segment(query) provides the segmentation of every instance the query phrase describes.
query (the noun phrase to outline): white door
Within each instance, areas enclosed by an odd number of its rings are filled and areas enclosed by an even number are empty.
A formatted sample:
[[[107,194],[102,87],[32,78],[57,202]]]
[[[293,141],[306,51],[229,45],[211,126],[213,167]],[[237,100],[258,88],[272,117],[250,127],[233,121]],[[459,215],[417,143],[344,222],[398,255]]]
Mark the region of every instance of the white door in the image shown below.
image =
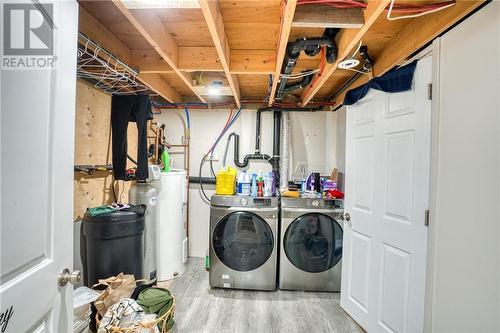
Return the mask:
[[[0,44],[4,47],[5,37],[10,33],[14,56],[2,49],[1,92],[0,136],[1,156],[0,171],[1,201],[0,253],[0,332],[72,332],[72,288],[70,284],[63,287],[58,286],[58,274],[65,268],[72,269],[73,248],[72,237],[74,123],[75,104],[78,9],[76,1],[54,1],[42,12],[31,2],[17,2],[15,8],[4,2],[0,2],[0,23],[2,27]],[[52,69],[46,60],[52,56],[41,57],[34,54],[33,49],[50,49],[50,30],[36,30],[40,25],[51,24],[51,17],[53,22],[53,53],[56,57]],[[19,56],[18,49],[24,49],[26,56]],[[8,16],[10,21],[10,28],[4,19]],[[20,67],[28,65],[42,67]]]
[[[345,210],[347,219],[350,214],[350,220],[344,222],[344,242],[341,305],[367,332],[423,332],[427,233],[425,222],[425,212],[428,207],[429,185],[431,102],[428,98],[428,88],[432,75],[432,60],[429,56],[419,61],[415,73],[413,91],[389,94],[373,90],[357,104],[347,109]]]

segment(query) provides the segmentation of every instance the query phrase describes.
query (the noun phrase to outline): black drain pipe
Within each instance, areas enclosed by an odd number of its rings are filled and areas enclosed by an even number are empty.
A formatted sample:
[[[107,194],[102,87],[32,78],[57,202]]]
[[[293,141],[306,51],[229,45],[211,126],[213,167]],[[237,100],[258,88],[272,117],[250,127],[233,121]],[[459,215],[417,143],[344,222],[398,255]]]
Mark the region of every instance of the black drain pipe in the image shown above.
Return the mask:
[[[287,86],[288,79],[286,76],[291,74],[302,51],[307,55],[312,57],[320,53],[322,47],[326,47],[326,59],[328,63],[332,63],[336,60],[338,51],[337,45],[335,39],[336,34],[341,30],[337,28],[327,28],[321,38],[306,38],[298,39],[294,42],[288,43],[286,53],[281,72],[286,77],[281,77],[278,86],[275,99],[279,101],[283,99],[285,92],[291,91],[297,83],[293,83]],[[312,79],[312,73],[309,77]]]
[[[279,187],[279,181],[280,171],[279,167],[280,157],[281,122],[281,112],[285,111],[290,112],[312,112],[321,111],[323,107],[317,108],[295,108],[283,109],[270,107],[270,108],[257,109],[256,136],[255,153],[244,156],[243,161],[240,162],[239,157],[239,135],[233,132],[228,136],[228,143],[234,136],[234,156],[233,160],[235,165],[239,168],[246,168],[251,160],[264,160],[268,162],[272,165],[272,169],[275,173],[276,181],[276,186]],[[261,116],[262,112],[274,112],[273,117],[273,155],[272,157],[266,154],[260,153],[261,120]]]

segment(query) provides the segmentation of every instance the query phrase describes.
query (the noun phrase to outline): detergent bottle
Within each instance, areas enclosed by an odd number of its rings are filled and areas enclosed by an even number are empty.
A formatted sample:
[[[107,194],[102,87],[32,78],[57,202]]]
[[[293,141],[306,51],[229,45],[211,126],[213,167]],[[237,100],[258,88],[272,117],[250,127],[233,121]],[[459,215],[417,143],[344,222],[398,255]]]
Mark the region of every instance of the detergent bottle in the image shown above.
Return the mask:
[[[251,193],[251,184],[250,179],[246,171],[245,171],[239,175],[238,179],[237,194],[240,195],[245,196],[249,196]]]

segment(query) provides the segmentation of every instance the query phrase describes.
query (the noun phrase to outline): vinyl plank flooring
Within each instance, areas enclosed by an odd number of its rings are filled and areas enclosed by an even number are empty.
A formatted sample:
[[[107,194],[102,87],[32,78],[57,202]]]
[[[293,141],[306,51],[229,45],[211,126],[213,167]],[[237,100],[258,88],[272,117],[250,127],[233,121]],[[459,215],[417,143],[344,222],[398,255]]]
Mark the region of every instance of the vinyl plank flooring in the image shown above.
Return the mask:
[[[175,323],[172,333],[210,333],[214,332],[223,333],[256,333],[285,333],[306,332],[363,333],[362,329],[339,307],[339,293],[302,292],[298,291],[285,291],[279,290],[274,292],[237,290],[213,289],[209,288],[208,275],[204,268],[204,261],[200,258],[191,258],[185,273],[174,280],[170,285],[170,289],[176,298]]]

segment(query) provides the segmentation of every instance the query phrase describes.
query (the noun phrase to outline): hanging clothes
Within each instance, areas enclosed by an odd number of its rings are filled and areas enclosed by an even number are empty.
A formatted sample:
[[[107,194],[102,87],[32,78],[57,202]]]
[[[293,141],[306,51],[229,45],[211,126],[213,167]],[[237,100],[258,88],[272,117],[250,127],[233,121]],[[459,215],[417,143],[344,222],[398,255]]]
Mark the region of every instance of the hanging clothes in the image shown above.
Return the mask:
[[[126,164],[128,147],[127,140],[127,131],[129,122],[134,122],[137,124],[138,136],[137,159],[137,167],[136,176],[138,180],[145,180],[148,176],[148,160],[147,137],[147,121],[153,118],[149,96],[145,95],[113,95],[112,100],[111,120],[112,130],[112,137],[113,173],[116,180],[126,180]]]
[[[401,92],[411,90],[415,68],[417,64],[417,59],[411,63],[405,66],[396,68],[379,77],[374,78],[367,83],[363,85],[348,91],[344,98],[343,105],[352,105],[356,103],[361,99],[366,96],[370,89],[374,89],[390,93]]]

